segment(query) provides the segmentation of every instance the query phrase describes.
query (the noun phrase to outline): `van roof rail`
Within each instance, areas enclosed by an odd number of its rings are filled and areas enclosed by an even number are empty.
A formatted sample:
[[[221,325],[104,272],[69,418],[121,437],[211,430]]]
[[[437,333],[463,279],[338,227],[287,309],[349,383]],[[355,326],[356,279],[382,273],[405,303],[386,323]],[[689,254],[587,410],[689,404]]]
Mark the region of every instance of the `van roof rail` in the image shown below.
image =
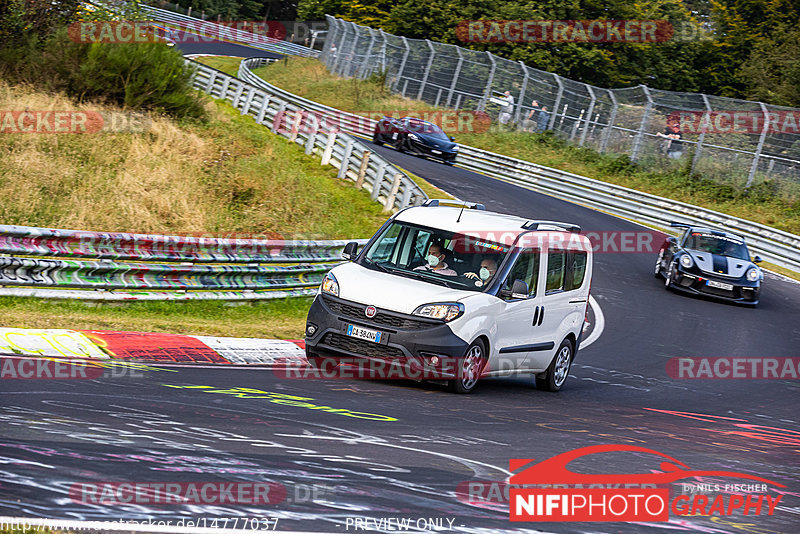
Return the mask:
[[[540,225],[543,226],[555,226],[561,228],[565,231],[576,233],[581,233],[581,226],[569,223],[554,221],[528,221],[522,225],[522,228],[528,230],[539,230]]]
[[[485,205],[480,203],[470,202],[458,200],[446,199],[428,199],[421,205],[424,207],[436,207],[441,206],[462,207],[468,209],[472,209],[486,211]]]

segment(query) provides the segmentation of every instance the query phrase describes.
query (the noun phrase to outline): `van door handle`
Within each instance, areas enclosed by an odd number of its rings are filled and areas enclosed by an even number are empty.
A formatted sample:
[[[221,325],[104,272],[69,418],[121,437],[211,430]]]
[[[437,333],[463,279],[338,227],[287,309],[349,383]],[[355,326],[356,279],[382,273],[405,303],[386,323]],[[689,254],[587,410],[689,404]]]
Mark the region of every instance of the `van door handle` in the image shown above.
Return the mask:
[[[545,312],[545,308],[543,305],[541,309],[541,315],[540,313],[538,324],[537,326],[541,326],[541,324],[542,324]]]
[[[532,326],[537,326],[537,321],[539,314],[539,306],[536,306],[535,311],[533,318]]]

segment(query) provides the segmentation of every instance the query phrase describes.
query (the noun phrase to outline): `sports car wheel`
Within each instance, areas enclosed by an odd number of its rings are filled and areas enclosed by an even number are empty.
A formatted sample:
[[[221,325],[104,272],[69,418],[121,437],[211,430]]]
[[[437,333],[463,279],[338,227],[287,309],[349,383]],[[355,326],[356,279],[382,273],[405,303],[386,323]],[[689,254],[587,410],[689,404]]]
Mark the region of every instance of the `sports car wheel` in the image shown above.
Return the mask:
[[[536,384],[537,388],[553,392],[559,391],[565,382],[568,376],[573,356],[573,349],[572,344],[569,340],[565,339],[559,347],[554,358],[543,377],[536,377]]]
[[[662,263],[664,256],[664,251],[663,249],[659,251],[658,257],[656,263],[655,262],[654,275],[658,279],[661,275],[662,267]]]
[[[463,394],[470,393],[476,386],[487,360],[487,356],[485,346],[482,340],[475,340],[468,348],[464,357],[459,361],[455,379],[449,380],[449,387],[451,391]]]
[[[674,280],[676,276],[676,271],[677,267],[675,263],[672,263],[669,267],[666,274],[665,279],[665,288],[670,289]]]
[[[383,146],[383,141],[379,140],[378,136],[374,134],[373,139],[373,143],[379,146]]]

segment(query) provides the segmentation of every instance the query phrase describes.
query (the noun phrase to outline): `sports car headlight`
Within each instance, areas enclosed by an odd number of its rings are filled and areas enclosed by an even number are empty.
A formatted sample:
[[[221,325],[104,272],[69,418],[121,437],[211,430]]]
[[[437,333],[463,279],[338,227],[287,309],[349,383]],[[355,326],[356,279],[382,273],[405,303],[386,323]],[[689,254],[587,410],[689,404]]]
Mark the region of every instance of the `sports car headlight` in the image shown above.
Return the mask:
[[[760,273],[758,268],[754,267],[748,270],[746,276],[747,280],[752,282],[757,281],[760,277]]]
[[[460,303],[432,303],[419,306],[412,314],[431,318],[444,320],[446,322],[452,321],[464,313],[464,306]]]
[[[692,258],[687,254],[684,255],[680,257],[680,264],[685,268],[691,268],[694,264],[694,262]]]
[[[418,140],[419,138],[419,136],[413,133],[409,133],[408,136],[410,139],[414,140]]]
[[[338,282],[335,277],[332,273],[328,272],[325,276],[320,287],[323,293],[327,293],[333,295],[337,297],[339,296],[339,286]]]

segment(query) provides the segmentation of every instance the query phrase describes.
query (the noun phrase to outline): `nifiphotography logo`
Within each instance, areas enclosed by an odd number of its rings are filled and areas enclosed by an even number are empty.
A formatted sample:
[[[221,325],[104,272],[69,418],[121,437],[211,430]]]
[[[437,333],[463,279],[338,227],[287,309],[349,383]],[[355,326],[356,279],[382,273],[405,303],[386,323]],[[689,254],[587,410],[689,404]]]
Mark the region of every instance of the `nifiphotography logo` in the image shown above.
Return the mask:
[[[757,476],[733,471],[695,470],[676,459],[652,449],[622,444],[609,444],[579,448],[531,465],[536,460],[516,459],[510,461],[511,471],[519,471],[510,478],[509,507],[510,521],[549,522],[628,522],[632,521],[663,522],[669,521],[670,512],[676,516],[705,515],[729,516],[734,514],[755,515],[772,515],[783,497],[766,495],[767,484],[783,488],[782,484]],[[631,452],[655,455],[665,459],[660,464],[661,472],[623,474],[580,474],[567,469],[567,463],[596,453]],[[694,493],[690,495],[682,494],[694,487],[690,484],[681,484],[680,494],[674,495],[670,503],[670,489],[664,485],[693,477],[717,477],[754,480],[765,484],[715,484],[710,489],[723,492],[712,499],[709,495]]]

